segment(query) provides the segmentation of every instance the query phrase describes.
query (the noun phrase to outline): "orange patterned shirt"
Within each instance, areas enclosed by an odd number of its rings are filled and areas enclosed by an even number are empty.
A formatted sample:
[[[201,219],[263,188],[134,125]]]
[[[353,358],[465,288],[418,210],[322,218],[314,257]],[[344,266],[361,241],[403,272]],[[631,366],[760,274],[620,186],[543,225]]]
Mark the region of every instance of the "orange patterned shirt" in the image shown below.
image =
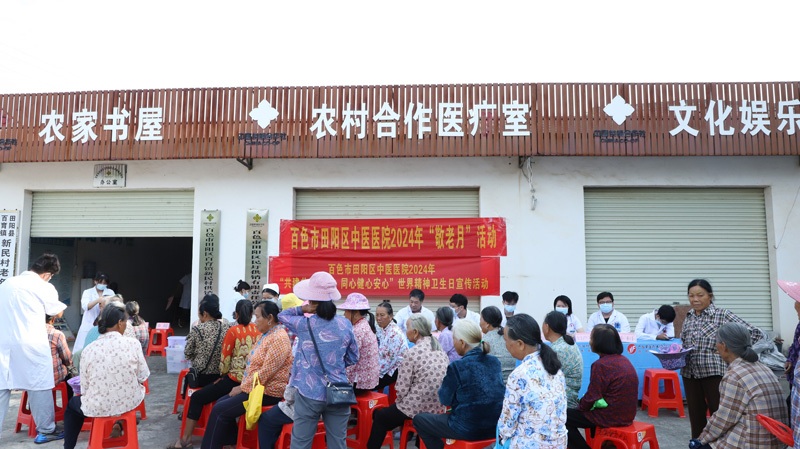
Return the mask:
[[[220,374],[227,374],[230,379],[238,383],[242,382],[247,364],[247,358],[260,334],[254,323],[250,323],[246,326],[239,324],[232,327],[226,332],[222,345],[222,349],[220,365]]]
[[[255,374],[259,375],[259,383],[264,386],[264,395],[281,398],[289,381],[289,376],[293,361],[290,341],[287,333],[283,326],[276,326],[261,337],[254,346],[248,361],[245,377],[241,384],[242,391],[249,394],[252,389]]]

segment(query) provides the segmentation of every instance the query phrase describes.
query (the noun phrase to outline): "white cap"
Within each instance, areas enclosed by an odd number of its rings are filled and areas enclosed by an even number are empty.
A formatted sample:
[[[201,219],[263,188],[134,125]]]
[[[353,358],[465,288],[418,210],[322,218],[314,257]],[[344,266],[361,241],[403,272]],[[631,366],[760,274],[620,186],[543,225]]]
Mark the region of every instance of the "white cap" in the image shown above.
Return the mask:
[[[275,293],[279,295],[280,294],[279,285],[276,283],[270,283],[272,284],[267,284],[262,288],[262,292],[267,290],[271,290],[275,292]]]

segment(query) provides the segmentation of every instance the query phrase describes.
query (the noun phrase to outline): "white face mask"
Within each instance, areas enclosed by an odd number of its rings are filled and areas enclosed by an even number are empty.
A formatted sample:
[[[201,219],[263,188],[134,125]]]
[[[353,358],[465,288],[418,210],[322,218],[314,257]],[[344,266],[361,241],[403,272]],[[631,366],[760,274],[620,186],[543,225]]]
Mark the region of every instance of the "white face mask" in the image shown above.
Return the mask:
[[[613,304],[611,303],[604,303],[599,305],[601,312],[606,313],[610,313],[613,309]]]
[[[96,286],[97,290],[102,291],[103,291],[108,287],[104,284],[97,284]]]
[[[505,311],[509,313],[514,313],[516,308],[516,305],[511,305],[505,304],[504,307]]]
[[[569,311],[569,308],[567,307],[556,307],[555,310],[565,315],[567,315]]]

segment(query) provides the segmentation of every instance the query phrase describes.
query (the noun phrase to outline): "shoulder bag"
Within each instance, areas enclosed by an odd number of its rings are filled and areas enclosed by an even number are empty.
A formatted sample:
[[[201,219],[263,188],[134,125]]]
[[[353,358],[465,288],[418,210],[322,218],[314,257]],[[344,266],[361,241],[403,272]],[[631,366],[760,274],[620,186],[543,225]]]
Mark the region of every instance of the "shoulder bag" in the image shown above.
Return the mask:
[[[310,325],[310,321],[308,318],[306,321],[310,336],[320,363],[324,376],[327,382],[326,389],[327,405],[353,405],[357,403],[353,387],[349,382],[331,382],[324,367],[324,363],[317,346],[313,332]]]
[[[218,346],[221,333],[222,333],[222,323],[217,322],[219,323],[219,331],[215,343],[213,351],[212,349],[211,355],[207,361],[206,365],[201,369],[197,369],[194,367],[190,367],[189,371],[185,377],[185,382],[183,392],[184,397],[188,388],[195,389],[199,387],[199,375],[208,368],[209,365]]]

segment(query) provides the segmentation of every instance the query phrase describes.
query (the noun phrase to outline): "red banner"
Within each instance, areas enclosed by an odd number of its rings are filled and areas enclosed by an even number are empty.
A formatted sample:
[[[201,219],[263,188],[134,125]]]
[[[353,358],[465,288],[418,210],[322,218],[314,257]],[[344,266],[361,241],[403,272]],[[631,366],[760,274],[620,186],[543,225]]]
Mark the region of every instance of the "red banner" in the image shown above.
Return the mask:
[[[333,261],[320,258],[283,256],[270,258],[269,282],[279,284],[281,291],[289,292],[296,283],[311,276],[316,271],[327,271],[336,278],[341,292],[345,295],[355,291],[368,295],[373,294],[405,296],[415,287],[421,289],[429,296],[449,296],[456,293],[468,295],[500,295],[499,272],[499,257],[484,257],[436,259],[386,259],[364,258]]]
[[[298,257],[350,258],[407,258],[418,259],[493,256],[503,256],[507,255],[506,242],[506,224],[504,218],[449,218],[445,219],[379,219],[349,220],[281,220],[280,237],[280,255]]]

